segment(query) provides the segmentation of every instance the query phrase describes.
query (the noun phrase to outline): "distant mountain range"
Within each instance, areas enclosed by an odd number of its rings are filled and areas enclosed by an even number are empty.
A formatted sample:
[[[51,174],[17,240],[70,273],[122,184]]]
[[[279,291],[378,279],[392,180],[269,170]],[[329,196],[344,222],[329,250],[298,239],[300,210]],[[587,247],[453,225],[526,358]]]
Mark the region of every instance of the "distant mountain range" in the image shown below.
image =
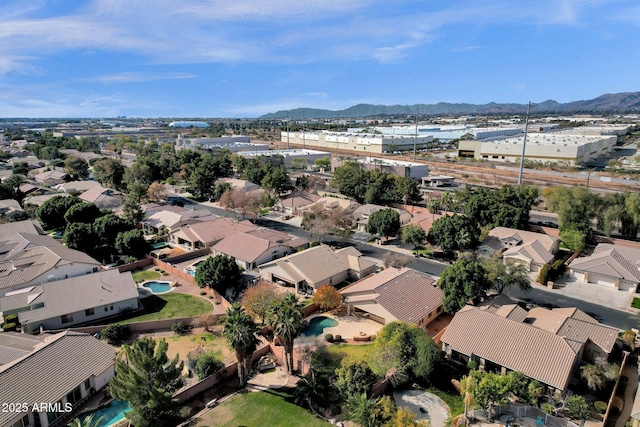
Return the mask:
[[[359,104],[343,110],[334,111],[330,110],[307,108],[299,108],[288,111],[290,119],[313,118],[319,119],[330,118],[349,118],[379,116],[412,115],[418,111],[420,115],[492,114],[524,113],[527,109],[527,104],[503,103],[496,103],[492,102],[484,105],[461,103],[446,103],[386,106],[382,105]],[[576,101],[562,104],[552,100],[536,103],[533,111],[537,113],[544,112],[548,113],[629,112],[640,112],[640,92],[625,92],[614,94],[606,94],[590,100]],[[259,119],[283,119],[287,117],[287,111],[277,111],[279,112],[262,115]]]

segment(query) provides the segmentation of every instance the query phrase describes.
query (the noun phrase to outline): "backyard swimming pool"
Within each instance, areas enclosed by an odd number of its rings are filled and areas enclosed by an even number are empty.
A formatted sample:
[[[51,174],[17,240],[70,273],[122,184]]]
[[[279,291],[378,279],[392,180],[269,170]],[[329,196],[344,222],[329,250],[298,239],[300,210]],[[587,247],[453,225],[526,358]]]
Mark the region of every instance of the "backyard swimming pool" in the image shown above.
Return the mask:
[[[142,288],[143,287],[150,289],[152,293],[156,294],[160,294],[172,291],[171,282],[165,281],[147,281],[142,284]]]
[[[94,421],[102,416],[106,417],[95,427],[107,427],[112,425],[125,418],[124,412],[130,409],[128,402],[123,401],[115,398],[113,401],[103,408],[98,410],[87,413],[79,416],[81,422],[90,415],[94,414]]]
[[[319,316],[314,318],[309,321],[309,325],[302,331],[301,335],[307,336],[313,336],[317,337],[322,335],[325,328],[334,327],[338,325],[338,321],[328,317],[324,316]]]

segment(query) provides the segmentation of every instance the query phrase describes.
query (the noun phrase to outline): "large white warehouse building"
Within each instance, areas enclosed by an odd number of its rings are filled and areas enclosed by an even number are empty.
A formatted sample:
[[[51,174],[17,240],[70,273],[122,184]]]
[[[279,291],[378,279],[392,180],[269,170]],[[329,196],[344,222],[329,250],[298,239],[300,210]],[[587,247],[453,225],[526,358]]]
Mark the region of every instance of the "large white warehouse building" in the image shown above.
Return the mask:
[[[578,164],[594,160],[609,153],[617,143],[617,136],[599,135],[585,135],[554,133],[528,133],[526,144],[525,159],[534,161],[549,162],[565,162],[569,164]],[[485,141],[464,140],[459,142],[458,149],[458,156],[480,160],[507,162],[519,162],[522,154],[524,135],[515,137]]]
[[[345,150],[358,151],[369,153],[378,153],[391,152],[401,150],[412,150],[415,144],[417,148],[423,148],[433,141],[433,136],[404,136],[373,134],[331,132],[324,131],[320,132],[281,132],[281,141],[303,146],[322,147]]]

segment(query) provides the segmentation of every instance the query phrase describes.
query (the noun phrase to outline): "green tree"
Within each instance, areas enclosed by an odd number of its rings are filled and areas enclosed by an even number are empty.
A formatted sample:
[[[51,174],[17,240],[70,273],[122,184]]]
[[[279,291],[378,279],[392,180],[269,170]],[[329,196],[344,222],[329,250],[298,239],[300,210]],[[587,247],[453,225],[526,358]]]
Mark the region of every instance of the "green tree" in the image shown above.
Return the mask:
[[[445,254],[450,256],[456,251],[462,251],[474,248],[477,244],[480,233],[478,226],[466,217],[461,215],[454,215],[452,216],[445,216],[436,220],[429,231],[427,239],[431,244],[439,246]]]
[[[123,206],[123,217],[128,224],[133,227],[143,221],[145,215],[139,202],[133,194],[129,193],[125,198]]]
[[[395,176],[395,189],[399,197],[403,202],[406,206],[410,203],[417,203],[422,201],[422,196],[420,192],[419,185],[417,181],[409,177],[399,176]]]
[[[231,185],[227,182],[221,182],[217,184],[216,185],[212,196],[210,199],[211,201],[216,202],[221,198],[223,194],[227,192],[232,191],[232,189]]]
[[[80,222],[89,224],[93,223],[96,219],[102,215],[101,210],[95,204],[88,202],[82,202],[74,205],[70,207],[64,215],[64,218],[67,223],[75,223]]]
[[[94,222],[93,227],[94,231],[98,238],[101,246],[112,248],[115,246],[116,239],[119,233],[129,231],[131,227],[124,218],[119,217],[114,214],[108,214],[99,218]]]
[[[486,291],[491,287],[491,283],[487,279],[486,272],[480,263],[473,259],[467,258],[460,258],[453,264],[445,269],[436,285],[443,291],[443,308],[446,313],[455,313],[471,301],[476,304],[486,295]]]
[[[400,383],[411,379],[428,380],[435,364],[440,359],[440,351],[432,339],[415,325],[410,325],[405,322],[393,322],[388,324],[379,332],[370,354],[370,367],[376,375],[382,376],[393,369],[399,374],[396,383]]]
[[[402,230],[402,243],[407,244],[412,244],[415,250],[424,243],[427,237],[426,233],[422,227],[418,224],[411,224],[406,226]]]
[[[12,168],[12,174],[16,175],[20,175],[27,176],[29,171],[29,167],[27,162],[14,162]]]
[[[294,393],[294,401],[298,404],[305,404],[314,411],[318,410],[318,406],[325,406],[331,399],[334,393],[330,382],[327,376],[317,373],[310,369],[310,372],[306,374],[297,381]]]
[[[493,289],[500,294],[506,289],[513,287],[517,287],[524,291],[528,291],[532,289],[530,279],[526,267],[521,263],[510,261],[504,262],[501,255],[496,255],[488,258],[481,258],[480,262],[486,273],[487,279]]]
[[[267,324],[273,329],[275,336],[279,339],[283,346],[285,352],[286,368],[289,373],[292,373],[294,369],[293,362],[293,350],[295,337],[298,337],[306,325],[301,304],[298,303],[296,296],[292,293],[287,293],[284,298],[276,300],[270,307],[267,314]]]
[[[240,268],[234,258],[220,254],[213,257],[209,257],[200,264],[196,270],[195,279],[196,284],[202,288],[209,287],[224,295],[229,288],[235,289],[242,283],[242,274]]]
[[[89,166],[86,160],[80,157],[76,156],[70,156],[65,159],[64,163],[67,173],[72,180],[82,180],[86,179],[89,175]]]
[[[575,252],[580,252],[585,249],[586,243],[586,235],[582,232],[576,229],[564,227],[560,232],[560,238],[566,247]]]
[[[283,193],[293,190],[294,187],[289,176],[284,168],[280,167],[278,168],[272,168],[265,176],[261,182],[261,187],[266,190],[273,193],[276,196]]]
[[[360,203],[364,203],[364,197],[366,193],[369,180],[368,175],[357,162],[348,161],[342,166],[335,168],[332,181],[332,186],[338,189],[340,193],[348,197],[352,197]]]
[[[367,223],[367,232],[371,234],[382,236],[387,238],[396,235],[400,228],[400,222],[399,213],[394,209],[388,208],[386,209],[382,209],[371,214]]]
[[[331,166],[331,162],[330,158],[327,156],[317,159],[314,163],[316,167],[324,169],[325,171],[329,170]]]
[[[571,395],[566,398],[564,402],[564,406],[567,411],[568,415],[573,419],[586,420],[589,416],[589,406],[583,396],[577,395]]]
[[[173,394],[183,385],[181,374],[183,367],[183,362],[179,362],[179,354],[169,361],[166,353],[168,345],[163,338],[156,345],[156,341],[151,338],[143,338],[123,347],[124,356],[116,362],[115,368],[116,374],[110,382],[110,392],[114,397],[128,402],[132,410],[125,413],[126,418],[130,420],[136,427],[173,427],[180,421],[178,401],[173,398]]]
[[[66,212],[74,205],[82,202],[80,199],[74,196],[55,196],[44,202],[36,211],[36,218],[51,228],[59,228],[66,225],[65,216]]]
[[[364,392],[363,394],[355,395],[348,399],[345,407],[346,419],[353,421],[358,425],[362,427],[381,427],[392,420],[397,410],[395,405],[389,396],[374,398],[369,399]]]
[[[67,424],[68,427],[100,427],[102,422],[105,418],[104,415],[94,420],[95,414],[91,414],[83,419],[82,422],[79,418],[75,418],[71,423]]]
[[[131,256],[140,259],[150,250],[149,244],[145,239],[141,230],[137,229],[127,231],[118,233],[115,242],[115,247],[118,253]]]
[[[345,399],[361,394],[369,395],[372,387],[377,380],[377,376],[373,372],[366,361],[348,357],[342,359],[340,366],[335,372],[336,376],[335,386]]]
[[[252,356],[256,349],[259,341],[255,334],[257,330],[257,327],[253,320],[240,304],[234,303],[231,307],[227,309],[222,321],[223,327],[223,335],[229,344],[234,350],[236,358],[238,362],[238,374],[241,388],[246,385],[250,374]]]
[[[122,189],[125,170],[123,163],[119,160],[111,158],[103,158],[95,161],[92,166],[95,180],[99,182],[106,187],[116,189]]]
[[[224,368],[224,364],[217,357],[215,352],[207,352],[197,359],[194,370],[196,375],[197,375],[198,379],[202,380],[212,375],[220,370]]]
[[[472,396],[474,401],[486,410],[491,422],[491,407],[496,404],[507,403],[511,395],[510,384],[510,378],[496,373],[478,370],[474,370],[469,373],[470,380],[465,378],[460,382],[468,385],[466,391]]]
[[[92,225],[80,222],[67,224],[63,236],[63,242],[70,248],[89,253],[93,253],[96,247],[96,234],[94,233]]]

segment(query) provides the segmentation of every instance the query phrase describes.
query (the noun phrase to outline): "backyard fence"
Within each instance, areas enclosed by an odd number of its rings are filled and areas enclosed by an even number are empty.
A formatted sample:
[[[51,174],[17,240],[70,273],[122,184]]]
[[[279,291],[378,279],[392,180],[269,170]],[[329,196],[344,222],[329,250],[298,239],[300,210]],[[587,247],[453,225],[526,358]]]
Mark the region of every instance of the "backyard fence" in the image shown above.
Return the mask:
[[[181,322],[187,326],[190,326],[196,322],[199,316],[191,317],[157,320],[130,323],[126,324],[132,333],[140,333],[164,331],[169,331],[174,323]],[[48,330],[44,332],[51,333],[63,332],[68,330],[76,332],[93,334],[100,331],[109,325],[94,325],[96,326],[75,327],[66,329],[54,330]],[[219,322],[222,316],[220,313],[216,315],[212,315],[212,322],[217,323]]]
[[[550,415],[538,408],[526,405],[520,405],[504,404],[492,407],[492,419],[500,418],[503,415],[508,415],[515,418],[509,422],[518,424],[518,418],[532,418],[537,420],[539,418],[545,426],[558,427],[578,427],[576,424],[569,420]],[[487,420],[487,413],[483,410],[468,411],[470,418],[474,419]]]

